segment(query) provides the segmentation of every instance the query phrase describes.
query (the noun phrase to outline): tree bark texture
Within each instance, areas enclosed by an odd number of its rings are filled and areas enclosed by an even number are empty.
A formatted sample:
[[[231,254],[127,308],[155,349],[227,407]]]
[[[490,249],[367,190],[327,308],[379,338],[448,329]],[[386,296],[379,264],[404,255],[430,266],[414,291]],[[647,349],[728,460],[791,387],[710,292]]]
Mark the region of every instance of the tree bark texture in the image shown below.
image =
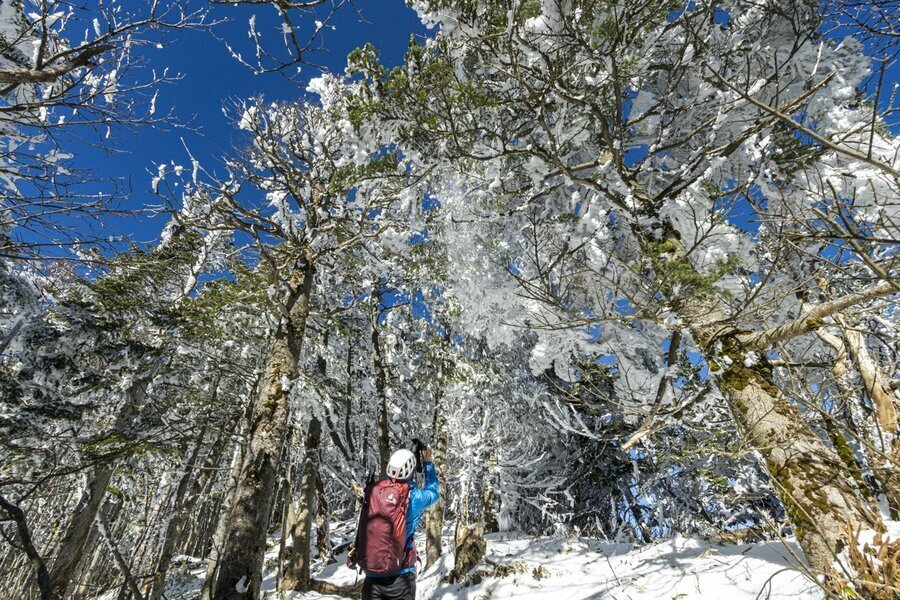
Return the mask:
[[[267,531],[275,498],[279,461],[289,422],[289,397],[290,387],[297,377],[302,342],[305,330],[314,275],[313,265],[309,262],[296,268],[290,279],[281,317],[260,386],[259,397],[250,417],[247,452],[236,488],[229,529],[222,553],[214,587],[214,598],[223,600],[256,598],[260,592]]]
[[[384,477],[390,455],[390,436],[387,391],[387,376],[381,344],[378,320],[377,306],[373,313],[371,327],[371,336],[372,354],[375,380],[376,396],[379,401],[377,423],[377,436],[379,456],[379,470],[380,476]]]
[[[305,442],[305,450],[301,476],[299,505],[296,514],[296,522],[291,525],[291,535],[293,539],[293,550],[287,563],[281,590],[306,591],[310,589],[311,539],[319,461],[319,449],[321,441],[322,428],[321,419],[313,418],[310,422]]]

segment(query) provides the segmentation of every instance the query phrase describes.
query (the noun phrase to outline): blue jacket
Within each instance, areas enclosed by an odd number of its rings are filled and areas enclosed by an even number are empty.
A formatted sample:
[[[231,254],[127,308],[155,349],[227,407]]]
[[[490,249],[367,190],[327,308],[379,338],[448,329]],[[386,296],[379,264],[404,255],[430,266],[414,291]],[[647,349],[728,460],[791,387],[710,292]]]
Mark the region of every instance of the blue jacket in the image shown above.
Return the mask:
[[[414,532],[426,510],[439,500],[439,481],[433,462],[424,462],[424,485],[422,489],[417,488],[414,482],[410,481],[409,506],[407,513],[406,533],[407,549],[414,544]],[[400,570],[399,575],[416,572],[416,565]],[[375,578],[387,576],[367,573],[366,576]]]

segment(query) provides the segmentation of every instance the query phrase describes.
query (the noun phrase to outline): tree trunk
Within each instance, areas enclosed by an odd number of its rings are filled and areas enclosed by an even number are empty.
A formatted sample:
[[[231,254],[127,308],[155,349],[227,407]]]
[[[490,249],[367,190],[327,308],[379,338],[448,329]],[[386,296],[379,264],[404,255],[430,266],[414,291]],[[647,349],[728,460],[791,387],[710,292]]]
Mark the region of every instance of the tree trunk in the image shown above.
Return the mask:
[[[425,527],[426,531],[426,569],[432,566],[441,557],[442,534],[444,522],[444,503],[447,451],[446,419],[439,403],[435,407],[432,430],[433,450],[433,461],[439,472],[439,481],[440,497],[437,503],[427,510],[426,517]]]
[[[352,458],[355,454],[355,445],[353,439],[351,423],[353,406],[352,393],[353,376],[352,363],[352,352],[353,346],[348,339],[347,362],[347,378],[345,402],[344,427],[345,437],[348,451]]]
[[[884,452],[873,451],[873,466],[888,504],[889,513],[892,520],[900,520],[900,467],[900,438],[894,436],[890,447]]]
[[[718,377],[719,386],[725,395],[741,435],[763,460],[811,568],[818,573],[831,574],[835,556],[848,542],[848,532],[863,529],[884,530],[879,516],[871,511],[845,472],[840,458],[808,426],[799,411],[783,395],[774,383],[771,367],[764,356],[749,367],[747,358],[753,348],[729,323],[729,318],[716,291],[694,279],[699,274],[690,262],[678,234],[665,223],[662,243],[654,242],[653,233],[644,231],[635,225],[644,253],[651,261],[664,289],[707,359],[724,354],[728,363]],[[658,210],[644,188],[628,172],[622,171],[637,203],[648,216],[657,216]],[[711,371],[718,371],[715,361],[711,361]]]
[[[450,579],[456,582],[464,582],[470,571],[482,561],[486,551],[486,544],[484,538],[483,522],[480,518],[474,522],[469,522],[468,512],[464,509],[457,522],[455,537],[456,546],[454,568]]]
[[[371,339],[376,395],[379,402],[377,422],[377,434],[379,457],[379,472],[381,477],[386,476],[386,469],[390,454],[390,437],[387,392],[387,380],[381,345],[378,318],[377,302],[380,302],[380,297],[376,295],[376,306],[373,312],[371,327]]]
[[[88,598],[91,591],[91,582],[100,567],[103,552],[97,546],[97,542],[99,538],[99,533],[96,524],[87,540],[86,559],[82,561],[82,565],[79,574],[70,589],[70,600],[83,600]],[[118,503],[114,506],[121,506]]]
[[[900,463],[900,441],[896,432],[897,421],[896,406],[898,402],[897,393],[891,386],[891,379],[871,356],[866,345],[864,336],[858,331],[849,327],[842,317],[837,317],[837,321],[846,343],[845,345],[859,374],[867,394],[875,408],[878,425],[884,430],[877,440],[870,440],[876,447],[870,452],[875,474],[881,485],[887,501],[891,518],[900,520],[900,471],[897,467]],[[837,344],[831,343],[837,350]]]
[[[882,529],[880,519],[870,510],[846,473],[840,458],[806,424],[797,409],[785,399],[772,382],[771,372],[763,365],[746,367],[740,354],[734,354],[732,363],[721,377],[722,386],[742,434],[752,448],[758,451],[763,459],[807,559],[816,573],[830,573],[836,555],[848,542],[847,533],[861,529]]]
[[[229,443],[237,434],[236,428],[241,420],[239,411],[234,411],[221,428],[207,453],[202,466],[194,481],[190,491],[184,502],[184,510],[186,515],[191,515],[200,499],[209,499],[210,494],[221,459]],[[203,514],[202,509],[196,517],[185,522],[183,527],[179,529],[176,536],[175,547],[179,549],[181,554],[192,555],[195,544],[202,541],[196,538],[203,538],[207,519],[200,518]]]
[[[319,418],[312,418],[305,441],[305,448],[300,487],[300,495],[296,519],[291,528],[291,535],[293,542],[293,549],[286,567],[281,589],[287,591],[308,591],[310,580],[311,550],[311,539],[316,487],[319,463],[319,448],[321,441],[322,426]]]
[[[298,363],[309,310],[309,303],[314,275],[313,264],[308,263],[297,268],[291,277],[284,308],[262,379],[259,398],[250,418],[247,453],[236,488],[230,527],[222,554],[214,588],[214,597],[218,600],[246,598],[256,598],[260,592],[267,529],[271,516],[278,476],[278,464],[289,421],[289,390],[298,375]]]
[[[125,584],[135,600],[145,600],[139,587],[136,582],[127,563],[122,556],[115,542],[109,532],[108,524],[105,517],[101,511],[97,516],[97,527],[101,537],[103,538],[117,566],[125,580]]]
[[[91,599],[96,589],[109,580],[104,578],[112,565],[108,553],[104,551],[103,544],[98,544],[101,540],[99,528],[96,522],[89,536],[85,550],[87,560],[83,560],[78,575],[69,591],[69,600]],[[106,523],[116,522],[122,507],[122,502],[111,502],[108,498],[101,509],[100,514],[106,514]]]
[[[634,494],[630,485],[622,486],[625,497],[625,501],[628,502],[628,509],[635,521],[642,541],[646,544],[652,543],[653,539],[650,528],[647,525],[645,516],[641,509],[638,498]]]
[[[181,477],[176,490],[172,508],[172,513],[167,524],[159,557],[156,570],[153,576],[151,591],[149,596],[150,600],[160,600],[164,591],[167,572],[176,547],[177,541],[187,515],[188,508],[185,504],[185,499],[193,477],[194,467],[200,452],[206,431],[206,427],[201,427],[192,451],[186,459]]]
[[[113,474],[112,466],[105,465],[97,467],[74,511],[65,534],[59,545],[55,561],[50,571],[50,578],[55,599],[64,597],[83,555],[88,537],[92,529]],[[127,391],[125,401],[116,418],[113,428],[114,432],[120,433],[128,429],[133,423],[145,399],[149,379],[144,376],[135,380]]]
[[[35,575],[42,600],[49,600],[52,596],[52,584],[44,561],[34,545],[24,512],[18,505],[0,495],[0,506],[8,516],[15,524],[21,547],[35,570]]]
[[[315,517],[316,539],[317,556],[322,560],[323,564],[327,564],[332,561],[331,554],[331,546],[329,538],[329,520],[328,503],[321,470],[317,470],[316,487],[316,513]]]
[[[899,401],[895,392],[891,387],[890,377],[885,374],[878,364],[871,356],[866,345],[864,336],[858,331],[849,327],[839,315],[836,320],[841,324],[841,331],[847,343],[847,347],[860,375],[866,390],[875,408],[878,422],[881,428],[892,435],[897,431],[897,416],[896,405]]]
[[[492,446],[487,453],[484,469],[482,476],[482,518],[483,528],[485,533],[494,533],[499,531],[499,525],[495,508],[495,497],[493,481],[493,475],[496,465],[496,453]]]
[[[281,522],[281,534],[279,542],[279,548],[276,577],[277,586],[281,588],[285,572],[285,565],[290,559],[287,544],[288,539],[293,537],[293,532],[297,522],[295,506],[293,499],[294,483],[296,479],[296,465],[292,462],[285,470],[284,479],[282,485],[283,502],[284,506]],[[289,440],[286,445],[293,446],[293,435],[289,433]],[[293,546],[289,551],[293,552]]]
[[[234,448],[231,467],[223,495],[223,501],[212,537],[210,550],[207,559],[207,569],[200,595],[200,600],[213,600],[213,587],[217,579],[220,560],[225,544],[231,521],[232,509],[243,462],[246,452],[246,439],[243,431]],[[249,423],[249,415],[246,415],[242,427]]]

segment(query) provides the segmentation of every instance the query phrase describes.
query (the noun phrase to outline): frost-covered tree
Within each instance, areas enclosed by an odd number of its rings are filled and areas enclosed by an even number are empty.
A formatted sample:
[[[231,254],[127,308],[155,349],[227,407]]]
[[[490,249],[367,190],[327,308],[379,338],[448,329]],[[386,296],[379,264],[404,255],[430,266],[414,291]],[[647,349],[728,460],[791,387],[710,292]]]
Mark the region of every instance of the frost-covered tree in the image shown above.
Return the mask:
[[[6,351],[3,366],[4,407],[3,434],[4,467],[2,484],[8,500],[27,509],[41,507],[32,526],[32,536],[38,541],[38,557],[31,557],[32,565],[47,572],[47,582],[39,581],[42,593],[61,598],[75,583],[73,579],[85,556],[93,552],[92,532],[116,473],[116,465],[142,454],[168,446],[159,436],[168,410],[178,410],[158,396],[156,404],[147,402],[148,394],[156,395],[167,376],[175,377],[175,370],[166,367],[177,352],[177,342],[165,334],[176,328],[179,311],[197,279],[197,269],[206,270],[210,264],[197,258],[204,238],[197,234],[182,234],[149,253],[137,248],[112,260],[91,280],[68,278],[51,285],[44,280],[42,290],[46,295]],[[66,518],[48,522],[45,517],[55,510]],[[9,587],[26,590],[25,577]],[[20,557],[15,552],[3,557],[12,564]]]
[[[229,521],[212,592],[216,597],[255,595],[259,589],[267,528],[275,498],[280,455],[291,414],[290,392],[299,376],[299,365],[313,295],[330,295],[328,269],[339,262],[341,254],[370,240],[403,235],[397,219],[416,198],[416,173],[408,162],[386,148],[375,123],[356,131],[347,117],[347,85],[337,77],[326,76],[315,79],[309,90],[318,93],[319,102],[282,103],[250,102],[241,109],[237,125],[251,134],[247,150],[228,164],[229,177],[221,181],[202,182],[184,195],[180,219],[208,230],[231,230],[248,241],[245,255],[268,275],[274,320],[269,353],[250,416],[246,451],[230,512],[221,517]]]
[[[0,257],[6,259],[38,256],[85,248],[105,239],[104,216],[121,194],[115,181],[112,186],[84,185],[91,177],[73,158],[72,143],[80,138],[106,148],[114,147],[113,130],[176,123],[172,112],[157,111],[158,87],[179,77],[162,68],[150,73],[141,68],[138,52],[159,44],[165,32],[208,27],[206,6],[179,2],[95,2],[71,3],[55,1],[4,0],[0,6],[0,138]],[[95,226],[98,235],[89,234],[85,222]]]
[[[357,99],[358,110],[393,119],[402,149],[424,164],[452,160],[457,167],[436,166],[443,174],[433,192],[456,225],[448,243],[459,245],[457,283],[473,328],[492,329],[501,324],[497,314],[510,315],[509,298],[519,298],[515,323],[537,329],[541,338],[532,354],[533,368],[555,367],[562,378],[573,378],[569,356],[613,356],[620,374],[616,385],[632,399],[631,419],[643,415],[648,430],[658,427],[658,414],[680,415],[673,407],[722,395],[747,446],[761,458],[814,570],[829,573],[836,553],[849,542],[848,531],[882,527],[852,478],[847,477],[832,442],[809,426],[794,393],[788,393],[777,362],[786,356],[782,348],[859,305],[889,317],[879,306],[896,291],[889,259],[852,251],[850,260],[861,265],[859,276],[842,277],[824,294],[791,269],[798,249],[809,271],[833,273],[843,267],[830,252],[794,231],[805,226],[852,246],[859,236],[828,223],[849,216],[889,240],[897,239],[893,199],[897,197],[896,141],[869,106],[859,102],[857,88],[868,73],[869,61],[858,41],[823,37],[821,14],[815,4],[701,3],[674,11],[671,3],[547,2],[418,2],[422,16],[442,26],[434,42],[411,46],[405,67],[386,73],[369,50],[359,54],[352,66],[371,83]],[[675,387],[663,359],[665,344],[681,338],[709,369],[716,393],[691,397]],[[755,235],[742,226],[741,210],[759,224]]]

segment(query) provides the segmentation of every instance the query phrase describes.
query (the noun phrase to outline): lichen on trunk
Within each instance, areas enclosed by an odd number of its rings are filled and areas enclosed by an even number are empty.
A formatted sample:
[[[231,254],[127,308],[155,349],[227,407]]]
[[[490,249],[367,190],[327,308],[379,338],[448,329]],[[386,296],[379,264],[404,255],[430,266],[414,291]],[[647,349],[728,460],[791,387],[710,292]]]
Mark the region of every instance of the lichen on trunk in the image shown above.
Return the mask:
[[[649,245],[660,251],[653,256],[654,270],[671,278],[663,282],[663,287],[707,360],[727,401],[744,442],[760,456],[811,567],[817,573],[831,574],[834,557],[849,541],[845,532],[865,529],[884,530],[879,515],[870,509],[851,476],[847,474],[839,455],[810,428],[797,408],[780,392],[766,357],[748,360],[751,349],[746,347],[726,310],[720,293],[709,278],[697,275],[677,234],[670,230],[663,243]]]
[[[835,557],[850,541],[845,532],[863,529],[883,530],[879,515],[870,510],[836,452],[825,444],[805,423],[797,408],[788,402],[771,382],[771,376],[763,366],[747,367],[735,361],[719,379],[745,441],[761,455],[800,544],[813,570],[819,573],[830,573]]]

